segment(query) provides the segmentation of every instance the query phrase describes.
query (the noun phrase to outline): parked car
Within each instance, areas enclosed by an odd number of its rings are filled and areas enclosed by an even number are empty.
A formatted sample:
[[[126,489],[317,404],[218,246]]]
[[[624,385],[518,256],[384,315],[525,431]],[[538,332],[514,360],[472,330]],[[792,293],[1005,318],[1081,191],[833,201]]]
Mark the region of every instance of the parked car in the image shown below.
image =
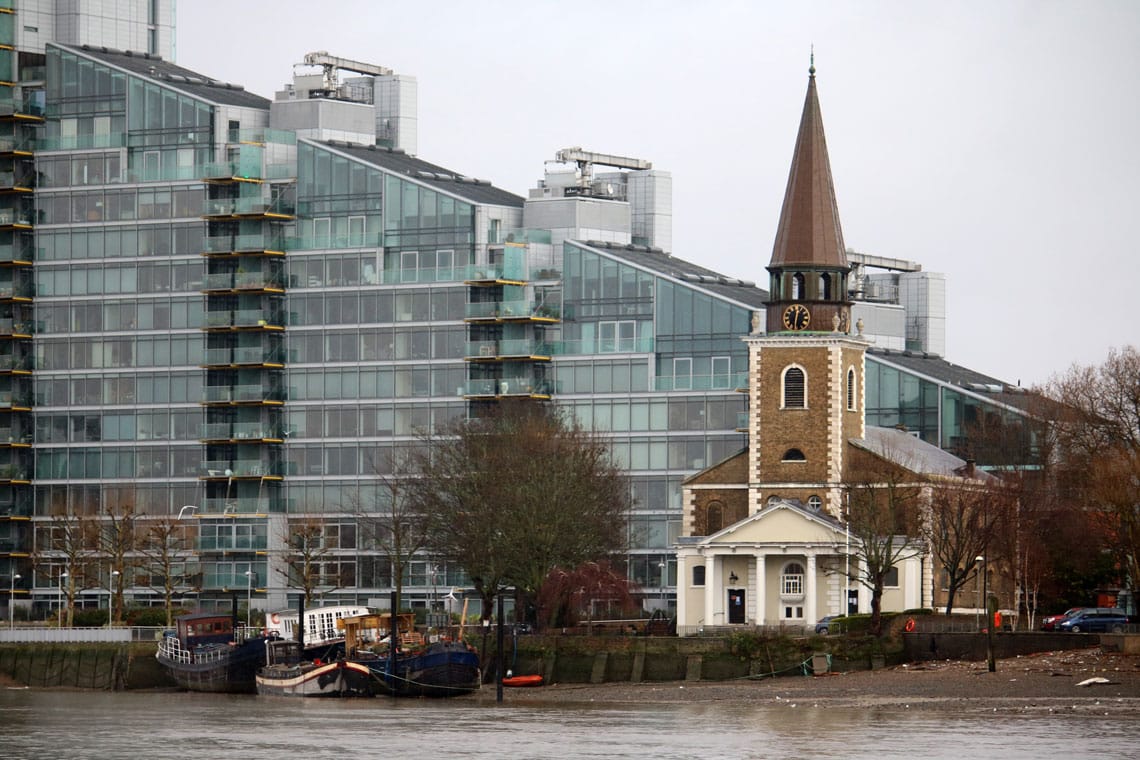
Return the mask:
[[[1042,619],[1041,630],[1048,631],[1052,631],[1056,630],[1056,626],[1063,620],[1086,608],[1083,607],[1073,607],[1060,614],[1047,616]]]
[[[820,619],[815,626],[815,634],[828,635],[831,627],[833,628],[832,621],[840,617],[840,615],[829,615]]]
[[[1085,632],[1104,632],[1121,633],[1129,623],[1128,618],[1124,611],[1118,608],[1087,608],[1079,611],[1057,624],[1057,630],[1076,633]]]

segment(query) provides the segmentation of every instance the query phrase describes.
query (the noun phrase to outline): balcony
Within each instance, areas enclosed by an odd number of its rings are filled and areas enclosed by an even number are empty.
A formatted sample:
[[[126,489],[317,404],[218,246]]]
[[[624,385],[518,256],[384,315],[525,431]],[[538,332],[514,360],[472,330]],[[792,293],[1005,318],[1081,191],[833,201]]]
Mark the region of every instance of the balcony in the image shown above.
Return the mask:
[[[258,271],[250,272],[239,271],[214,273],[207,275],[204,285],[204,291],[233,291],[237,290],[279,292],[284,292],[283,278],[279,273]]]
[[[244,441],[257,442],[282,440],[282,435],[272,424],[266,421],[256,421],[252,422],[237,422],[209,423],[203,426],[203,440],[212,441]]]
[[[203,512],[221,514],[267,514],[270,510],[270,500],[266,498],[213,498],[205,500]]]
[[[277,309],[256,308],[256,309],[220,310],[206,312],[206,329],[211,330],[236,329],[284,330],[284,317],[277,313]]]
[[[280,465],[257,459],[236,459],[234,460],[211,460],[204,463],[204,472],[203,479],[226,480],[247,478],[280,477]]]
[[[31,337],[33,330],[33,326],[31,322],[6,318],[0,318],[0,337]],[[0,357],[1,362],[4,357]]]
[[[260,252],[269,252],[283,254],[285,249],[283,237],[273,234],[267,233],[263,234],[221,235],[210,236],[206,238],[205,250],[207,255]]]
[[[15,410],[30,409],[32,405],[32,397],[31,393],[26,391],[0,390],[0,409]]]
[[[206,201],[205,216],[209,218],[262,217],[280,219],[293,219],[295,212],[293,206],[282,199],[271,199],[263,197],[251,197],[249,198],[215,199]]]
[[[283,366],[283,349],[266,346],[254,346],[240,347],[210,348],[206,350],[206,366],[224,367],[238,365],[260,366],[264,365]]]
[[[505,267],[501,265],[475,265],[464,268],[464,280],[467,285],[525,284],[526,280],[525,266],[515,266]]]
[[[20,229],[30,229],[33,227],[32,216],[32,211],[27,209],[20,209],[6,208],[0,210],[0,228],[9,227]]]
[[[36,147],[36,142],[34,136],[28,135],[15,136],[7,135],[5,136],[0,136],[0,155],[14,155],[29,156],[33,155]]]
[[[30,265],[34,262],[36,249],[31,240],[22,240],[16,244],[0,245],[0,264],[19,264]],[[21,234],[20,238],[27,237]]]
[[[527,339],[513,340],[485,341],[468,342],[465,347],[465,359],[469,361],[477,361],[512,360],[523,359],[535,361],[547,361],[551,358],[554,347],[550,342]]]
[[[508,378],[468,380],[463,389],[464,398],[489,398],[510,397],[549,398],[553,390],[551,383],[546,380],[524,377],[512,377]]]
[[[267,404],[276,405],[283,403],[285,394],[282,390],[263,387],[259,384],[243,384],[239,385],[210,385],[205,387],[205,404]]]
[[[560,320],[560,309],[556,306],[551,306],[534,301],[519,300],[515,301],[467,303],[465,307],[465,321],[532,322],[554,323]]]

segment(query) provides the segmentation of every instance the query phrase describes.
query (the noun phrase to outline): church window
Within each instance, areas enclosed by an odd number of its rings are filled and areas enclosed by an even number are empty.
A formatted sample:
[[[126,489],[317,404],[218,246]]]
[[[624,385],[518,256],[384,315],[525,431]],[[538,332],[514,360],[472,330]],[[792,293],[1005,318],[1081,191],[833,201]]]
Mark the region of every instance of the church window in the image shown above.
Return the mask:
[[[822,499],[817,495],[813,495],[808,498],[808,506],[810,510],[818,512],[822,507]]]
[[[806,376],[803,369],[794,366],[786,369],[784,373],[783,384],[783,408],[789,409],[796,408],[803,409],[806,405]]]
[[[806,461],[806,457],[801,449],[793,448],[786,451],[783,455],[781,461],[788,462],[802,462]]]
[[[706,508],[706,534],[710,535],[720,530],[724,527],[724,514],[723,503],[719,501],[710,501]]]
[[[706,569],[704,565],[692,567],[692,586],[704,586],[705,584]]]
[[[849,368],[847,375],[846,395],[847,399],[847,409],[852,411],[856,409],[856,403],[855,399],[856,395],[855,381],[855,372],[853,368]]]
[[[789,597],[804,596],[804,571],[802,565],[793,561],[785,566],[781,575],[780,587],[782,596]]]
[[[822,300],[831,300],[832,296],[832,280],[831,275],[827,273],[824,273],[819,276],[819,295]]]
[[[805,296],[805,278],[803,274],[798,272],[792,275],[792,300],[802,300]]]

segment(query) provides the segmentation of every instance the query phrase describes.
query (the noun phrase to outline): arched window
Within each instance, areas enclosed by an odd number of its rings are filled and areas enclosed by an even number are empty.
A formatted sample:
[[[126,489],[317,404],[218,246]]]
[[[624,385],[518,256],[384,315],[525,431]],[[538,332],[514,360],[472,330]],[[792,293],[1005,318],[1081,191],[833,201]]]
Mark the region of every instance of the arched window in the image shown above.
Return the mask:
[[[793,366],[787,368],[784,373],[783,384],[783,408],[805,408],[806,390],[806,376],[802,368]]]
[[[856,410],[856,405],[855,372],[853,368],[849,368],[847,375],[846,394],[848,410]]]
[[[782,457],[782,461],[787,462],[801,462],[806,461],[806,457],[800,449],[796,448],[792,448],[785,452]]]
[[[794,597],[803,596],[804,592],[804,571],[802,565],[793,561],[785,566],[781,575],[781,595],[787,597]]]
[[[818,284],[819,288],[819,297],[823,300],[831,300],[832,296],[832,279],[831,275],[827,273],[824,273],[819,276],[819,280]]]
[[[692,567],[692,586],[705,586],[706,569],[704,565]]]
[[[805,279],[803,274],[798,272],[792,275],[792,292],[791,294],[792,300],[802,300],[805,296]]]
[[[710,535],[720,530],[724,527],[724,514],[723,503],[719,501],[710,501],[706,507],[706,535]]]

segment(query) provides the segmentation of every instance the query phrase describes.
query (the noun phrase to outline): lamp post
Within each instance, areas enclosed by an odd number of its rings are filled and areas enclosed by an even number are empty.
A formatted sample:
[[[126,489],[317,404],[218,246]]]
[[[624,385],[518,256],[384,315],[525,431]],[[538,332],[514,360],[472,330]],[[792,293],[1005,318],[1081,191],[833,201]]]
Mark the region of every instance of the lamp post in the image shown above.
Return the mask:
[[[14,573],[10,578],[9,612],[10,624],[10,629],[14,629],[14,599],[15,585],[17,580],[21,579],[22,575]]]
[[[989,607],[988,588],[988,564],[985,556],[979,556],[975,559],[982,564],[982,593],[983,597],[982,601],[985,609],[986,623],[985,630],[986,638],[988,672],[995,672],[996,668],[993,645],[993,629],[994,619]]]
[[[666,608],[665,593],[666,578],[665,575],[666,563],[662,561],[658,563],[659,571],[660,597],[662,611]]]
[[[112,569],[109,574],[108,593],[108,627],[114,626],[113,625],[114,584],[116,577],[120,575],[120,571]]]
[[[247,627],[251,626],[252,604],[252,584],[255,574],[253,570],[248,570],[244,573],[247,578]]]

